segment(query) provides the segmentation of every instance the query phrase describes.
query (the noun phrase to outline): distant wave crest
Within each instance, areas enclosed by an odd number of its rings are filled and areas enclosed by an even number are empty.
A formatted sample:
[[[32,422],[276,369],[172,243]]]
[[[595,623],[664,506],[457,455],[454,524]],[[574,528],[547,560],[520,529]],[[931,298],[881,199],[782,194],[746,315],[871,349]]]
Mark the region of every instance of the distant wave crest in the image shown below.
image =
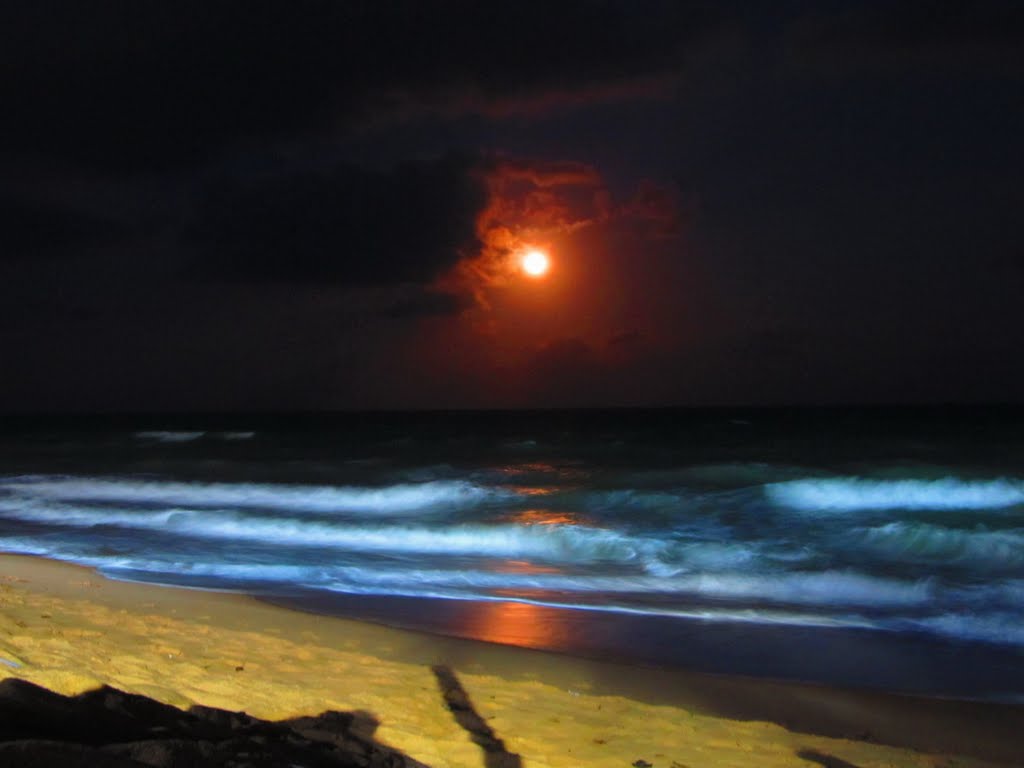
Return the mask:
[[[191,483],[121,479],[54,477],[11,478],[0,483],[1,488],[32,498],[72,501],[109,502],[154,505],[169,504],[203,508],[218,507],[250,507],[315,512],[358,512],[391,513],[416,512],[435,507],[447,508],[477,504],[492,498],[512,496],[512,492],[461,481],[440,481],[401,484],[382,487],[351,487],[238,483]]]
[[[0,514],[17,519],[69,526],[89,526],[108,525],[178,533],[195,538],[218,538],[298,546],[332,547],[345,550],[503,557],[536,557],[567,561],[638,560],[664,552],[669,545],[658,540],[633,537],[607,530],[580,526],[464,525],[433,528],[417,525],[350,525],[328,522],[258,516],[230,510],[152,509],[128,509],[85,507],[21,499],[0,500]]]
[[[929,480],[879,480],[859,478],[835,478],[791,481],[765,485],[765,492],[772,503],[802,511],[833,511],[840,512],[900,509],[919,510],[950,510],[995,509],[1024,504],[1024,483],[1007,479],[976,481],[948,478]]]

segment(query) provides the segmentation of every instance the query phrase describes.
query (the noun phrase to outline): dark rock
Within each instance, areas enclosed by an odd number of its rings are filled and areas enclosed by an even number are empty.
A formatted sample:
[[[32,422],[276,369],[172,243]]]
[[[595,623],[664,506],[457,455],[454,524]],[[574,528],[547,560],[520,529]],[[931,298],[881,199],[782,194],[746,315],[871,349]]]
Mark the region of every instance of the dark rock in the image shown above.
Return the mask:
[[[174,739],[142,741],[116,745],[109,745],[102,748],[105,753],[128,757],[137,762],[155,768],[188,768],[195,765],[204,765],[203,761],[209,759],[213,752],[211,744],[207,742],[198,742]]]
[[[107,754],[95,748],[62,742],[26,739],[0,743],[0,765],[21,768],[145,768],[145,765],[126,756]]]
[[[372,740],[378,721],[370,714],[333,712],[277,723],[259,720],[244,713],[197,706],[186,712],[145,697],[106,687],[74,697],[65,697],[21,680],[9,679],[0,682],[0,765],[22,768],[219,768],[276,768],[293,765],[309,768],[424,768],[421,764]]]

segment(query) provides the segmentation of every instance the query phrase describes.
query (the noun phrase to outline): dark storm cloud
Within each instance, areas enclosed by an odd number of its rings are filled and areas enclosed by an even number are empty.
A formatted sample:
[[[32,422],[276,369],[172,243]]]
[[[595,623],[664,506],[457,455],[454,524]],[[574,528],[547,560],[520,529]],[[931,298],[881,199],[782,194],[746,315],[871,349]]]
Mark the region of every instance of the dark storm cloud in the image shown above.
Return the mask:
[[[188,267],[193,277],[246,282],[329,282],[347,284],[375,284],[430,283],[477,247],[474,224],[488,197],[474,158],[449,156],[430,163],[403,164],[385,173],[342,164],[328,171],[283,173],[257,178],[237,178],[215,185],[198,205],[198,218],[188,232],[189,247],[199,251]],[[439,308],[434,299],[421,299],[418,309]],[[415,307],[411,304],[399,313],[410,313]]]
[[[550,4],[522,2],[487,3],[345,2],[298,0],[285,4],[183,0],[173,3],[100,1],[88,4],[44,1],[6,6],[0,14],[0,99],[5,111],[0,137],[9,147],[108,169],[132,170],[168,166],[209,156],[226,146],[271,138],[335,132],[355,123],[426,113],[504,114],[648,93],[656,83],[678,71],[686,48],[715,25],[713,15],[690,3],[650,2],[637,14],[626,3],[573,1]]]

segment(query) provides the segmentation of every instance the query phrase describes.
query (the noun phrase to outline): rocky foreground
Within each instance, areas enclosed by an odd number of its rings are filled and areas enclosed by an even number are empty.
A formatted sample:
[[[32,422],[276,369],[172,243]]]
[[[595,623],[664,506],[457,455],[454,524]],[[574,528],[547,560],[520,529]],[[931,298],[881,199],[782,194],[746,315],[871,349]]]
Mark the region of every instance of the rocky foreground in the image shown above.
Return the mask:
[[[143,696],[105,687],[69,698],[20,679],[11,678],[0,681],[0,765],[26,768],[254,768],[289,766],[296,768],[424,768],[423,764],[375,742],[372,735],[378,723],[366,713],[331,712],[279,722],[263,721],[241,713],[197,705],[184,711]]]

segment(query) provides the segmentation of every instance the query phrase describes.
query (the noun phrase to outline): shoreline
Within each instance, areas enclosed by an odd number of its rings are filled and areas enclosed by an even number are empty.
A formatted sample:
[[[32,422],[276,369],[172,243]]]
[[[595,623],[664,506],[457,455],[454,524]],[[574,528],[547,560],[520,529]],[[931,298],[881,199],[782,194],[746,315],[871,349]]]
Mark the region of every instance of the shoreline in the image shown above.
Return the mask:
[[[430,634],[284,608],[247,595],[110,580],[89,568],[32,556],[0,554],[0,657],[20,666],[0,663],[0,677],[19,677],[67,695],[107,684],[182,707],[200,704],[244,711],[266,720],[317,714],[327,709],[372,711],[380,722],[381,741],[430,766],[479,765],[481,751],[442,704],[431,668],[441,665],[454,670],[490,726],[527,765],[628,765],[641,758],[657,766],[715,764],[802,765],[800,750],[837,757],[861,768],[874,765],[934,766],[936,756],[960,756],[958,765],[1019,764],[1019,750],[1012,748],[1024,724],[1024,706],[929,698],[628,665]]]
[[[921,635],[903,636],[883,630],[854,627],[800,626],[753,622],[681,621],[671,616],[609,613],[515,600],[485,600],[311,593],[280,595],[253,592],[257,599],[286,609],[365,622],[446,639],[460,639],[551,653],[564,657],[631,667],[742,680],[944,700],[1024,704],[1024,657],[1020,650],[996,645],[955,643]]]

